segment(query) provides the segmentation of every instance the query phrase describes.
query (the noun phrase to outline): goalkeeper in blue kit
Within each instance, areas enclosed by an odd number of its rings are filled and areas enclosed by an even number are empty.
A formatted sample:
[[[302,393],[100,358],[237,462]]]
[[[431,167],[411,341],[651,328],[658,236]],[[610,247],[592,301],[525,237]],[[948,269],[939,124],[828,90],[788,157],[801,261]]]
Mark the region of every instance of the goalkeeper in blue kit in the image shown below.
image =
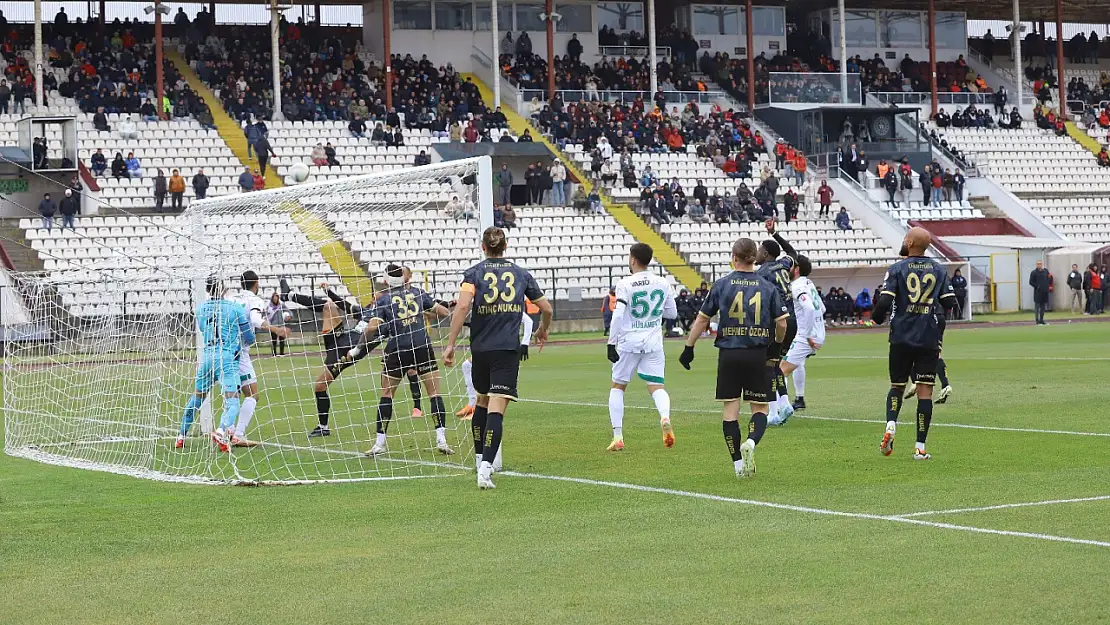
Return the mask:
[[[181,448],[198,410],[217,379],[224,393],[224,404],[219,426],[211,435],[213,441],[223,453],[229,450],[229,432],[238,417],[240,405],[239,395],[240,387],[239,362],[241,351],[255,340],[254,330],[244,306],[223,298],[224,288],[219,278],[211,277],[206,281],[206,290],[211,298],[197,306],[195,313],[197,328],[203,343],[196,373],[195,393],[184,408],[181,425],[175,444],[175,448]]]

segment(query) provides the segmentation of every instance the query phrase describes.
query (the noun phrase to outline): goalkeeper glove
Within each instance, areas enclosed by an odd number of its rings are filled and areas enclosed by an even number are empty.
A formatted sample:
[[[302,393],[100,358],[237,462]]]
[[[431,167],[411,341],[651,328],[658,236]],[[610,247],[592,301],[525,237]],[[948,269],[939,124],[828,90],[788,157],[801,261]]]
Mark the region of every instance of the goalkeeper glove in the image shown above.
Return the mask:
[[[518,349],[519,356],[519,360],[522,362],[528,360],[529,356],[529,346],[526,344],[521,344]]]
[[[690,365],[693,361],[695,356],[694,351],[694,347],[686,345],[679,358],[679,362],[685,369],[690,370]]]
[[[615,345],[611,344],[607,344],[607,354],[608,360],[612,363],[616,363],[619,361],[620,357]]]

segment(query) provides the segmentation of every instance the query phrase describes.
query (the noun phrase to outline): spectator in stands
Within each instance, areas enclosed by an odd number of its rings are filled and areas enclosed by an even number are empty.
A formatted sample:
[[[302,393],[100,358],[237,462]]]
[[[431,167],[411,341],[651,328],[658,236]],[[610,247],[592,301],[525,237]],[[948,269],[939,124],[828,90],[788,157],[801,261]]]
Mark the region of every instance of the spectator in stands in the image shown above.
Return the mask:
[[[676,300],[676,307],[678,315],[678,321],[682,328],[684,334],[688,333],[698,312],[694,307],[688,291],[682,288]]]
[[[942,181],[944,201],[951,202],[954,196],[955,180],[951,170],[945,169]]]
[[[9,103],[11,99],[12,92],[5,79],[0,79],[0,114],[9,114]]]
[[[445,210],[446,214],[454,219],[469,219],[473,216],[472,211],[466,202],[460,201],[458,195],[452,195],[451,200],[449,200],[445,206]]]
[[[136,157],[133,152],[129,152],[126,161],[127,169],[129,177],[133,179],[142,178],[142,169],[140,160]]]
[[[514,142],[514,140],[507,130],[501,132],[498,142],[505,143]],[[488,132],[488,130],[484,132]]]
[[[185,180],[180,174],[179,170],[175,168],[172,171],[168,186],[171,197],[173,211],[183,211],[183,198],[186,188]]]
[[[1070,290],[1070,303],[1071,311],[1074,315],[1079,309],[1083,308],[1083,275],[1079,272],[1077,264],[1073,264],[1071,270],[1066,280],[1067,285]]]
[[[587,197],[587,205],[590,212],[596,215],[599,215],[603,213],[603,207],[599,192],[596,187],[592,189]]]
[[[94,175],[98,177],[103,175],[103,174],[107,169],[107,160],[101,148],[98,148],[95,153],[91,157],[91,169]]]
[[[1097,156],[1097,164],[1102,167],[1110,167],[1110,154],[1107,153],[1107,148],[1103,146]]]
[[[253,173],[252,178],[252,190],[259,191],[265,189],[265,183],[264,176],[260,169],[256,168]]]
[[[689,207],[689,214],[692,220],[696,223],[709,223],[709,218],[706,212],[704,201],[696,199]]]
[[[583,52],[583,48],[582,44],[578,39],[576,34],[572,34],[572,38],[567,44],[567,55],[572,63],[576,63],[580,62],[580,59]]]
[[[797,187],[802,187],[805,182],[805,176],[808,164],[804,153],[800,150],[796,150],[793,166],[795,181]]]
[[[324,151],[326,159],[326,164],[329,166],[339,166],[340,164],[337,158],[335,149],[330,142],[327,142],[324,147]]]
[[[886,167],[885,172],[880,181],[883,187],[887,191],[889,198],[889,203],[892,208],[899,208],[895,200],[896,194],[898,190],[898,179],[893,168]],[[884,164],[880,162],[880,169]]]
[[[646,165],[640,180],[641,186],[647,188],[651,188],[658,186],[659,182],[658,178],[652,170],[650,165]]]
[[[508,205],[503,208],[502,213],[503,226],[505,229],[509,229],[517,227],[517,222],[516,224],[517,216],[515,210],[511,205]]]
[[[32,159],[33,167],[37,169],[45,168],[47,165],[47,155],[48,153],[46,145],[45,138],[35,137],[33,141],[32,150]]]
[[[61,213],[63,222],[63,229],[67,228],[74,229],[74,216],[80,212],[80,197],[79,193],[75,193],[73,189],[66,189],[62,200],[59,205],[59,212]]]
[[[111,164],[111,173],[117,180],[123,178],[128,178],[129,176],[127,164],[120,152],[117,152]]]
[[[931,192],[932,205],[939,208],[942,200],[943,178],[943,174],[938,166],[932,167]]]
[[[360,139],[364,137],[366,130],[365,122],[355,113],[348,125],[348,129],[353,137]]]
[[[45,193],[39,205],[39,211],[42,217],[43,228],[47,229],[49,232],[52,228],[53,224],[53,218],[56,211],[56,207],[49,193]]]
[[[276,154],[272,148],[270,143],[265,135],[260,136],[255,145],[255,151],[258,162],[260,175],[265,175],[267,165],[271,157],[276,157]]]
[[[319,167],[327,165],[327,157],[322,143],[318,142],[312,151],[310,157],[313,164]]]
[[[788,224],[791,220],[796,220],[798,215],[799,199],[797,194],[793,188],[791,188],[783,195],[784,213],[785,220]]]
[[[933,178],[930,165],[925,165],[923,168],[918,181],[923,194],[922,201],[922,206],[927,206],[929,205],[932,192],[932,180]]]
[[[98,131],[105,132],[109,132],[111,128],[108,123],[106,114],[105,114],[103,106],[97,108],[97,111],[93,117],[94,128]]]
[[[254,190],[254,182],[250,167],[244,167],[244,171],[239,175],[238,183],[242,192],[248,192]]]
[[[777,207],[775,203],[775,194],[769,188],[769,182],[772,180],[777,180],[777,178],[773,177],[766,182],[758,186],[753,195],[756,202],[759,206],[763,219],[770,219],[776,217],[777,213]]]
[[[168,192],[168,183],[163,171],[160,167],[157,171],[154,181],[155,212],[158,213],[162,212],[165,198]]]
[[[827,180],[822,180],[820,187],[817,190],[817,195],[820,205],[819,216],[829,216],[831,212],[831,202],[834,196],[834,190],[828,185]]]
[[[25,100],[28,96],[28,88],[20,81],[14,81],[11,88],[12,110],[12,114],[26,114]]]
[[[195,198],[198,200],[205,199],[210,182],[203,169],[199,169],[192,179],[192,186],[194,190]]]
[[[1043,267],[1043,261],[1039,260],[1036,263],[1036,268],[1030,273],[1029,284],[1033,289],[1035,309],[1035,323],[1038,325],[1047,325],[1044,319],[1044,315],[1047,308],[1048,301],[1050,294],[1050,281],[1049,272]]]
[[[139,114],[144,121],[153,122],[158,120],[157,112],[153,104],[149,98],[146,98],[139,110]]]
[[[566,197],[565,186],[567,178],[567,172],[565,167],[558,158],[554,158],[550,173],[552,184],[552,204],[556,206],[565,206],[567,201]]]
[[[417,166],[429,165],[431,162],[430,158],[424,150],[420,150],[420,152],[415,156],[414,161],[414,165]]]
[[[514,182],[513,174],[508,168],[507,164],[503,164],[501,169],[498,173],[496,177],[499,189],[499,206],[509,206],[511,203],[511,189]]]
[[[851,218],[845,207],[841,207],[840,212],[836,215],[835,223],[838,228],[842,230],[853,230],[851,223]]]

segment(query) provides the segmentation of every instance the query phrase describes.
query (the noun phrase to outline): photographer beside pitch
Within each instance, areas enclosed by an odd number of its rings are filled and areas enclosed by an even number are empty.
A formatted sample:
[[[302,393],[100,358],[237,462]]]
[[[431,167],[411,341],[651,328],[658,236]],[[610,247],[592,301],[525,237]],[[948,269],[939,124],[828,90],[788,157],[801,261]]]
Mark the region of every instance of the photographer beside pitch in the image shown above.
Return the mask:
[[[932,416],[933,403],[932,399],[938,363],[942,330],[935,312],[938,301],[947,312],[953,310],[958,304],[944,267],[925,255],[931,241],[931,235],[921,227],[914,227],[907,232],[899,254],[903,258],[888,269],[872,315],[874,321],[881,325],[890,315],[889,354],[889,371],[891,387],[886,400],[887,426],[880,445],[880,452],[887,457],[892,453],[898,415],[902,404],[902,391],[909,380],[915,384],[918,398],[917,419],[917,439],[913,458],[919,460],[931,459],[925,447]]]
[[[723,402],[723,434],[738,477],[749,477],[756,473],[754,452],[767,427],[768,405],[772,397],[773,372],[768,365],[769,360],[779,357],[787,332],[789,310],[777,287],[756,273],[757,244],[752,239],[741,238],[732,246],[732,264],[734,271],[714,283],[689,334],[679,363],[688,370],[694,358],[694,347],[714,315],[720,314],[715,345],[719,349],[716,390],[716,400]],[[752,411],[747,437],[742,443],[738,419],[741,399],[749,402]]]

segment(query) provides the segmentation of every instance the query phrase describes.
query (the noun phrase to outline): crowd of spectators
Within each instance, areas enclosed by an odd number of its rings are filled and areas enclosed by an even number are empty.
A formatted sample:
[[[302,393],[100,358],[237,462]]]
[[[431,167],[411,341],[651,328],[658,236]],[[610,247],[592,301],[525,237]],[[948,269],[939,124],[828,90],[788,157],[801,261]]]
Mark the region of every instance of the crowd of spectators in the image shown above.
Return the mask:
[[[603,58],[592,67],[568,55],[554,58],[556,89],[584,91],[584,99],[593,100],[602,99],[602,91],[648,91],[650,87],[650,63],[647,58],[639,59],[633,57]],[[503,74],[515,85],[522,89],[547,90],[547,59],[530,52],[525,54],[502,54],[499,61]],[[691,77],[689,71],[685,66],[662,60],[657,65],[658,90],[663,91],[706,91],[707,85]]]

